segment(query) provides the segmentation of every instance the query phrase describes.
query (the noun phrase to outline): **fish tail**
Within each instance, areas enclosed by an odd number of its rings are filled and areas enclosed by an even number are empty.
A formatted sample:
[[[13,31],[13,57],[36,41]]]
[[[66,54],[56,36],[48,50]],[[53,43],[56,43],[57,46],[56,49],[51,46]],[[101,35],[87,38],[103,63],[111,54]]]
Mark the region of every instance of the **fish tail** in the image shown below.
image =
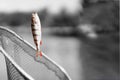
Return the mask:
[[[41,58],[42,56],[42,51],[37,51],[36,53],[36,57],[40,56]]]

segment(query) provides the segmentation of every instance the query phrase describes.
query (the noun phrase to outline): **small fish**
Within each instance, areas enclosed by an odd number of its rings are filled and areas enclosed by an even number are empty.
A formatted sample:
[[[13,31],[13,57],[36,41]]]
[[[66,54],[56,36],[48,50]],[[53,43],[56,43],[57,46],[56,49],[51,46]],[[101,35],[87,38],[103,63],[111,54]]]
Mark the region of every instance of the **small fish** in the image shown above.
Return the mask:
[[[39,54],[41,58],[42,57],[42,53],[41,49],[42,41],[41,36],[42,38],[41,33],[41,25],[40,20],[37,13],[35,12],[33,13],[32,13],[31,26],[33,36],[34,42],[36,46],[37,51],[36,55],[38,58]]]

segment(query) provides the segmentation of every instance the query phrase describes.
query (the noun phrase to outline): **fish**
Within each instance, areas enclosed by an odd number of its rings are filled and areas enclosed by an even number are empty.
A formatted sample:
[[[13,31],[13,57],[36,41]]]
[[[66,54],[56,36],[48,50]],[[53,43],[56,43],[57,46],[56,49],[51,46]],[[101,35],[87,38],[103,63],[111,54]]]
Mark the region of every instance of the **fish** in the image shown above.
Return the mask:
[[[41,49],[42,43],[42,36],[41,27],[41,23],[38,15],[35,11],[33,14],[32,12],[31,25],[32,33],[35,45],[36,45],[36,51],[37,49],[36,53],[36,57],[40,56],[41,57],[42,57],[42,53]]]

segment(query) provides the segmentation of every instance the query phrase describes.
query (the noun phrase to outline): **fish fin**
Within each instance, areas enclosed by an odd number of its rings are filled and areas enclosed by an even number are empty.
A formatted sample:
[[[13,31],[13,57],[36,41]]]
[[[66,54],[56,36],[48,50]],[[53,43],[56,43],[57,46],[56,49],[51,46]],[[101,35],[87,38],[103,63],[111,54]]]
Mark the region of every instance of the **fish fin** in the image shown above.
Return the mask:
[[[42,45],[42,39],[40,42],[40,45]]]

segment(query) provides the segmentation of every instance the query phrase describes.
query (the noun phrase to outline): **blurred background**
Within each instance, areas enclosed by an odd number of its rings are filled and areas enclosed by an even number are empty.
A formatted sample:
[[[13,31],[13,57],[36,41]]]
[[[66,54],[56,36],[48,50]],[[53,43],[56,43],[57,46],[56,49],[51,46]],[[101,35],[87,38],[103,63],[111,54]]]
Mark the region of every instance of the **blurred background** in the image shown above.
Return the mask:
[[[119,74],[119,0],[0,0],[0,26],[3,26],[11,29],[14,31],[24,39],[34,46],[36,46],[34,44],[32,35],[31,30],[31,16],[32,12],[38,12],[38,14],[40,18],[42,26],[42,36],[43,42],[42,51],[65,69],[73,80],[119,80],[120,75]],[[0,79],[3,80],[7,80],[7,76],[4,58],[2,54],[0,54]],[[46,74],[40,77],[46,77],[46,75],[48,75],[48,79],[52,80],[47,72],[42,71]],[[38,77],[38,74],[33,76]]]

